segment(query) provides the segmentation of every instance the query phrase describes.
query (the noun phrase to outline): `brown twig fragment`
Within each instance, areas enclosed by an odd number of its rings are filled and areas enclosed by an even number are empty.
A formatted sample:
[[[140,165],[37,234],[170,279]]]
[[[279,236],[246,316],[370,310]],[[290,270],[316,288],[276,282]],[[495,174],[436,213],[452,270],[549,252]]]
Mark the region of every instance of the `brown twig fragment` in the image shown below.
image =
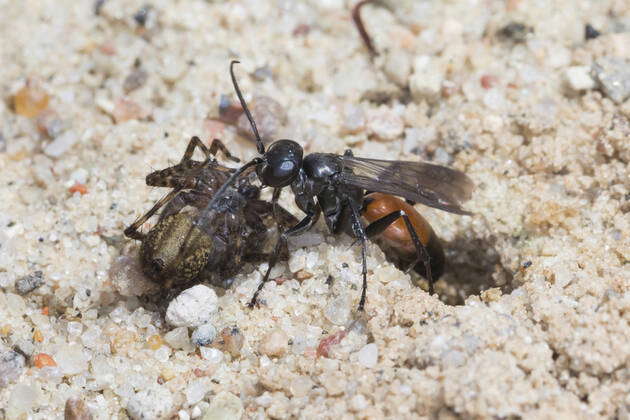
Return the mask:
[[[378,55],[378,53],[374,47],[372,40],[370,36],[367,32],[364,25],[361,15],[361,8],[366,4],[374,2],[374,0],[361,0],[356,4],[352,10],[352,18],[355,25],[361,37],[363,42],[368,50],[371,56],[373,57]]]

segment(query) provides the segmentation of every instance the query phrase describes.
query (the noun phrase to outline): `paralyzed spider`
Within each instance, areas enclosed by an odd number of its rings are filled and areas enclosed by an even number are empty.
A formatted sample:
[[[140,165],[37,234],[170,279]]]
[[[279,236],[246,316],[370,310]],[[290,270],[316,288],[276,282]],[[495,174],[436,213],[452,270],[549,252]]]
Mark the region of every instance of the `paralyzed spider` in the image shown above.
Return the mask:
[[[265,251],[273,222],[273,205],[259,198],[261,188],[251,183],[250,177],[243,177],[224,191],[217,203],[215,216],[205,224],[195,223],[198,210],[205,208],[215,193],[235,171],[220,164],[214,157],[219,150],[229,159],[235,162],[240,160],[232,156],[220,140],[214,139],[209,149],[196,137],[192,137],[179,164],[149,174],[146,178],[146,185],[173,188],[170,192],[162,198],[145,214],[124,230],[127,237],[141,241],[140,258],[143,271],[150,279],[163,285],[166,290],[174,286],[181,286],[194,282],[208,282],[216,286],[228,287],[230,278],[241,269],[243,262],[260,262],[270,257]],[[296,219],[280,206],[275,206],[276,217],[284,224],[293,224]],[[139,231],[140,227],[162,208],[157,224],[146,233]],[[196,147],[204,153],[206,160],[198,161],[192,159]],[[286,248],[280,254],[287,255]]]

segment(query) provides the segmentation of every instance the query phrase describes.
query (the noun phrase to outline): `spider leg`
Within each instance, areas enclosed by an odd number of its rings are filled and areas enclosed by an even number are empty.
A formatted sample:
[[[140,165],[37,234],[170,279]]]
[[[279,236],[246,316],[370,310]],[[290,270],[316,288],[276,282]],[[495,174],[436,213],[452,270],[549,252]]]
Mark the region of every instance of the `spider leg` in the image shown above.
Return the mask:
[[[127,227],[124,231],[124,235],[132,239],[141,240],[145,237],[145,234],[139,231],[140,227],[161,208],[166,205],[172,200],[180,193],[181,189],[174,189],[166,195],[161,198],[149,211],[139,218],[131,225]]]
[[[202,142],[198,136],[193,136],[190,141],[180,162],[180,164],[191,160],[194,153],[195,148],[199,148],[208,160],[212,160],[216,156],[218,151],[221,151],[226,158],[234,162],[240,162],[240,160],[231,154],[223,142],[219,139],[215,138],[211,143],[209,148]]]

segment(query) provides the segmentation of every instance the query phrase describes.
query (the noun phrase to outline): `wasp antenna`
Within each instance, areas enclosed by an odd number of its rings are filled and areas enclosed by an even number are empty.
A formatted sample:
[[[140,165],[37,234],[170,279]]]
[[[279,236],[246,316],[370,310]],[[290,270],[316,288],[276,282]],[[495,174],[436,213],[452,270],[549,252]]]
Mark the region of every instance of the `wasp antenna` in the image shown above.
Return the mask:
[[[232,81],[240,103],[250,123],[252,129],[255,135],[258,153],[262,155],[265,153],[265,148],[256,126],[255,122],[244,99],[237,82],[234,72],[233,68],[235,64],[239,64],[240,62],[236,60],[232,60],[230,64],[230,73]]]

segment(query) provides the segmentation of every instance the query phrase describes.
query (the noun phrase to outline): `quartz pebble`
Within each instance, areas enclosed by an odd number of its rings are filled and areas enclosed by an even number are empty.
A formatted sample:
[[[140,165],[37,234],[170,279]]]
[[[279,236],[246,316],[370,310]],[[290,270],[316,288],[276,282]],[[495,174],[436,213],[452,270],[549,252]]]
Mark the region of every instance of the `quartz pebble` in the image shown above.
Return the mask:
[[[11,350],[4,350],[0,349],[0,388],[5,387],[10,383],[16,380],[21,374],[24,369],[25,363],[25,358],[20,354]]]
[[[439,97],[441,90],[442,83],[444,78],[442,73],[437,64],[427,55],[418,56],[414,61],[413,66],[414,71],[409,81],[410,89],[413,98],[418,101],[424,100],[429,101],[433,101]]]
[[[151,386],[150,388],[142,390],[133,395],[127,405],[127,412],[134,420],[140,420],[165,419],[173,412],[173,397],[171,393],[166,387],[156,386]]]
[[[79,138],[77,134],[74,130],[68,130],[58,136],[50,143],[44,147],[44,153],[48,156],[53,158],[57,158],[61,156],[69,150],[77,142]]]
[[[223,353],[221,350],[214,348],[200,347],[200,353],[202,358],[212,363],[218,364],[222,362],[223,358]]]
[[[404,123],[402,118],[390,109],[385,107],[380,107],[379,109],[371,114],[367,124],[369,133],[375,136],[377,140],[386,141],[393,141],[401,137],[404,131]]]
[[[209,378],[201,378],[191,381],[186,388],[185,392],[187,405],[191,406],[197,403],[203,399],[206,393],[210,390],[209,385]]]
[[[590,66],[573,66],[565,69],[565,76],[568,83],[571,88],[576,91],[586,90],[591,89],[595,87],[595,82],[590,75]]]
[[[218,298],[214,290],[209,287],[202,285],[197,285],[184,291],[173,300],[169,305],[166,314],[166,320],[170,325],[177,326],[196,327],[208,323],[212,317],[218,310]]]
[[[350,319],[351,313],[351,302],[348,295],[343,295],[332,300],[327,304],[324,310],[324,317],[330,322],[335,325],[346,325]]]
[[[54,358],[62,373],[69,376],[79,374],[87,370],[89,357],[84,351],[82,346],[75,344],[63,345],[55,354]]]
[[[223,420],[240,419],[243,415],[244,409],[241,400],[233,394],[228,392],[219,392],[212,400],[206,412],[204,413],[203,420]]]
[[[356,395],[350,399],[350,408],[355,411],[360,411],[366,408],[368,404],[368,402],[366,398],[361,394]]]
[[[366,118],[362,108],[359,106],[352,104],[346,103],[343,107],[342,112],[343,118],[342,123],[340,128],[342,135],[352,134],[356,134],[362,131],[365,127],[366,122]],[[303,235],[297,236],[299,237]]]
[[[362,347],[357,353],[357,361],[362,365],[367,368],[372,368],[376,366],[378,359],[378,346],[374,343],[369,343]]]
[[[43,272],[38,270],[28,275],[22,277],[17,280],[15,286],[17,293],[21,295],[24,295],[32,291],[41,286],[44,282],[43,276]]]
[[[5,415],[9,419],[27,418],[30,411],[35,405],[41,394],[40,388],[31,384],[17,384],[12,390],[7,404],[5,408],[6,410]]]
[[[265,335],[260,343],[259,348],[260,353],[264,354],[271,357],[279,357],[285,354],[287,350],[288,344],[288,337],[286,333],[280,328],[276,328]]]
[[[603,93],[616,103],[620,104],[630,97],[630,62],[617,57],[603,57],[594,64],[591,73],[598,83]]]
[[[409,80],[409,76],[411,72],[411,60],[409,54],[396,48],[388,51],[383,71],[394,83],[401,87],[406,87]]]
[[[193,332],[191,338],[192,343],[196,346],[207,346],[216,338],[217,332],[216,327],[212,324],[205,324],[196,328]]]
[[[175,349],[192,350],[192,348],[188,334],[188,329],[185,327],[179,327],[170,331],[164,335],[164,339],[171,347]]]

